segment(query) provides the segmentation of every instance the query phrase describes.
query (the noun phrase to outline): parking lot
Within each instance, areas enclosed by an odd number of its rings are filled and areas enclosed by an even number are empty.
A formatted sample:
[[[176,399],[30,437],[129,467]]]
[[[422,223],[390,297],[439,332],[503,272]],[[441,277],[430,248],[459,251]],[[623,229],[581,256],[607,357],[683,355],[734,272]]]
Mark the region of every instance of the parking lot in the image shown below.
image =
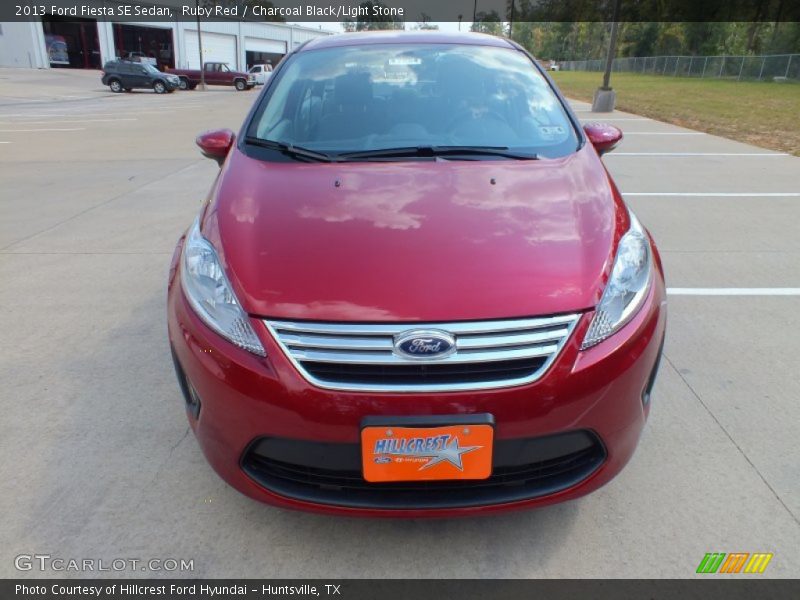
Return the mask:
[[[217,173],[217,164],[200,156],[193,138],[205,128],[238,127],[258,93],[221,88],[193,92],[112,94],[100,84],[98,73],[0,69],[0,306],[2,406],[0,425],[0,540],[0,577],[80,575],[75,573],[16,571],[14,556],[39,553],[67,559],[194,559],[193,573],[125,572],[129,576],[266,577],[691,577],[706,552],[774,552],[764,577],[796,577],[800,569],[800,241],[800,159],[628,114],[593,115],[585,103],[573,104],[582,120],[606,120],[624,130],[626,139],[605,161],[629,203],[659,243],[670,290],[666,347],[648,426],[633,461],[613,482],[587,498],[539,510],[471,520],[399,521],[343,519],[283,511],[251,501],[223,483],[206,463],[188,427],[166,340],[165,305],[167,269],[176,240],[191,221]]]

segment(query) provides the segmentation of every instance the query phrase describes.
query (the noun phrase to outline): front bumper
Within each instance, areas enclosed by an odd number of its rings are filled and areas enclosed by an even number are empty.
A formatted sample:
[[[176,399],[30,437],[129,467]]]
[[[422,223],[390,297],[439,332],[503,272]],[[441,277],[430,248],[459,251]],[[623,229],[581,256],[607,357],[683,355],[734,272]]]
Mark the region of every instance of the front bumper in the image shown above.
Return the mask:
[[[206,327],[190,308],[179,283],[177,251],[171,272],[168,299],[169,337],[178,369],[190,384],[188,418],[207,460],[223,479],[247,496],[281,507],[347,515],[409,517],[467,515],[546,505],[582,496],[606,484],[625,466],[635,449],[649,410],[649,395],[664,336],[666,314],[664,280],[658,268],[643,309],[619,332],[586,352],[578,350],[592,316],[584,313],[556,361],[540,379],[529,385],[485,391],[425,394],[328,391],[311,385],[294,368],[260,320],[251,320],[268,356],[264,359],[233,346]],[[385,483],[377,495],[371,485],[356,481],[363,494],[333,481],[341,495],[313,493],[315,488],[330,489],[332,471],[352,477],[357,454],[361,419],[378,415],[446,415],[490,413],[495,419],[496,456],[504,456],[503,447],[540,444],[542,439],[594,439],[597,443],[581,455],[583,462],[570,472],[572,478],[543,478],[525,494],[463,494],[464,485],[455,493],[439,494],[434,502],[425,491],[400,494]],[[279,471],[287,466],[309,473],[323,466],[322,480],[299,487],[286,486],[286,471],[276,479],[276,463]],[[285,461],[287,449],[305,449],[293,463]],[[316,457],[325,464],[328,456],[339,456],[343,463],[314,465]],[[535,468],[539,469],[549,458],[543,455]],[[284,447],[275,455],[264,449]],[[495,471],[506,468],[495,460]]]

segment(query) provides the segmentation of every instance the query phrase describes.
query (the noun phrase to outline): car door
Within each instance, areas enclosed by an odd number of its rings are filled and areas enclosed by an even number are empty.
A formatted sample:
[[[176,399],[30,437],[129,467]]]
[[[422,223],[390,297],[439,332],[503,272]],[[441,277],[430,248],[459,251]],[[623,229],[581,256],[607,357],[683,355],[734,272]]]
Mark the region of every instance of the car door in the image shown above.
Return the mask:
[[[265,75],[263,69],[261,65],[254,65],[249,71],[249,73],[254,75],[256,84],[263,85],[265,82]]]
[[[151,76],[143,65],[138,63],[134,63],[130,65],[132,73],[132,77],[134,81],[134,87],[143,88],[147,88],[152,87]]]
[[[206,83],[215,85],[220,83],[220,78],[219,69],[220,65],[217,63],[208,63],[204,65],[205,73],[205,79]]]
[[[125,89],[129,89],[137,86],[137,77],[132,68],[132,64],[121,62],[116,66],[116,71]]]

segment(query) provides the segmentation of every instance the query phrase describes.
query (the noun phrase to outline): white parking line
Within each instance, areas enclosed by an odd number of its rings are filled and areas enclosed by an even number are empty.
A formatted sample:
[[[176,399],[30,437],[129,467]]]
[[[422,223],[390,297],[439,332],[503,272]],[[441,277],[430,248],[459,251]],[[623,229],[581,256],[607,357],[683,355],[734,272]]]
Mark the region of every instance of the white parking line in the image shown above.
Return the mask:
[[[744,192],[730,193],[702,192],[625,192],[623,196],[649,196],[682,197],[800,197],[800,192],[786,192],[766,193],[754,192],[748,193]]]
[[[706,134],[702,132],[625,132],[625,136],[632,135],[654,135],[677,136],[701,136]]]
[[[72,118],[79,118],[84,116],[95,117],[116,117],[120,112],[108,113],[99,113],[92,111],[75,111],[70,113],[12,113],[6,114],[0,113],[0,119],[34,119],[45,118],[49,119]],[[141,112],[151,112],[149,111],[126,111],[126,114]],[[153,109],[152,110],[160,111],[164,109]]]
[[[800,288],[667,288],[667,294],[672,295],[714,296],[800,296]]]
[[[779,157],[792,156],[787,153],[725,153],[703,152],[614,152],[607,155],[610,157],[617,156],[660,156],[683,157],[706,156],[715,156],[728,157],[732,156],[755,157]]]
[[[81,131],[86,129],[84,128],[41,128],[37,129],[0,129],[0,133],[32,132],[62,132]]]
[[[137,121],[139,118],[115,118],[113,119],[87,119],[65,120],[43,121],[6,121],[4,122],[0,121],[0,125],[33,125],[46,124],[44,125],[63,123],[81,123],[104,122],[133,121]]]
[[[652,119],[644,118],[630,118],[626,117],[614,118],[607,118],[599,117],[595,119],[582,118],[579,120],[590,122],[594,121],[605,122],[628,121],[652,121]]]

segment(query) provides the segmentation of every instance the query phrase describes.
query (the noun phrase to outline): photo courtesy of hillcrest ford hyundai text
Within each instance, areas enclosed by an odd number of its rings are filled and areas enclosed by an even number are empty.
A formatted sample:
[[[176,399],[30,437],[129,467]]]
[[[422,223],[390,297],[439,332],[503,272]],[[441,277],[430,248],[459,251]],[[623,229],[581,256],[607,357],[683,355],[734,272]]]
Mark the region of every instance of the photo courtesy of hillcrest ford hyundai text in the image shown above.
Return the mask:
[[[582,127],[562,96],[531,55],[511,40],[483,35],[417,31],[346,34],[311,40],[283,58],[238,131],[212,130],[196,138],[202,153],[222,167],[208,197],[175,248],[168,285],[168,336],[189,422],[208,461],[224,480],[249,497],[281,507],[345,515],[385,517],[464,516],[535,507],[580,497],[610,482],[632,457],[646,422],[665,334],[666,300],[661,258],[645,226],[628,207],[599,157],[617,146],[623,134],[613,126],[593,122]]]

